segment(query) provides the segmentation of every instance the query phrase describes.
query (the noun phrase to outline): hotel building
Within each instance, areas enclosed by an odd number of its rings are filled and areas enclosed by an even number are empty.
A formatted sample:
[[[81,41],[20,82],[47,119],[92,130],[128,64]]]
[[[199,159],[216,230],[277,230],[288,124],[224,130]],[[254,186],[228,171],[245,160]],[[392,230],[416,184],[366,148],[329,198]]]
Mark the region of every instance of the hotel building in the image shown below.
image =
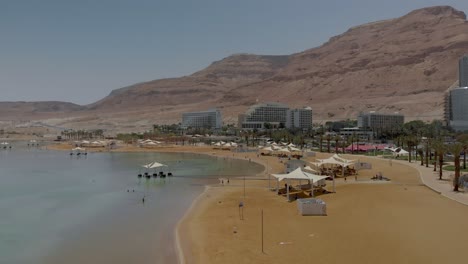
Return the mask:
[[[373,112],[367,113],[360,113],[357,119],[359,128],[370,129],[375,132],[379,132],[390,131],[394,130],[404,124],[404,115],[396,113],[394,114],[385,114]]]
[[[444,116],[447,125],[456,131],[468,131],[468,55],[465,55],[459,59],[459,87],[449,87],[445,95]]]
[[[459,59],[459,87],[468,87],[468,55],[464,55],[463,57]]]
[[[458,87],[460,88],[455,88],[449,91],[448,101],[449,107],[449,123],[450,127],[456,131],[468,131],[468,87]]]
[[[312,108],[296,109],[291,109],[286,105],[279,103],[263,103],[254,105],[248,109],[246,113],[239,115],[239,128],[244,129],[266,129],[265,125],[269,124],[271,128],[298,128],[307,129],[312,127]]]
[[[222,125],[222,117],[221,112],[217,109],[211,109],[206,111],[194,112],[182,113],[182,128],[186,129],[190,127],[193,128],[198,128],[217,129],[221,129]]]
[[[286,127],[289,128],[297,128],[305,130],[307,129],[311,129],[312,127],[312,109],[309,107],[301,109],[296,109],[288,110],[287,113]]]

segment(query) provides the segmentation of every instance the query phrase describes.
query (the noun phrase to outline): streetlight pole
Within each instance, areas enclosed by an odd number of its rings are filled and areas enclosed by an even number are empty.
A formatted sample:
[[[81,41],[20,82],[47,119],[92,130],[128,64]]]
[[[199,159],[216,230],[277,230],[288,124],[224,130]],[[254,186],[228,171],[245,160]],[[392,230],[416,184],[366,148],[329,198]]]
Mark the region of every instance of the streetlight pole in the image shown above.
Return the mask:
[[[243,191],[243,195],[245,200],[245,175],[243,181],[244,182]]]

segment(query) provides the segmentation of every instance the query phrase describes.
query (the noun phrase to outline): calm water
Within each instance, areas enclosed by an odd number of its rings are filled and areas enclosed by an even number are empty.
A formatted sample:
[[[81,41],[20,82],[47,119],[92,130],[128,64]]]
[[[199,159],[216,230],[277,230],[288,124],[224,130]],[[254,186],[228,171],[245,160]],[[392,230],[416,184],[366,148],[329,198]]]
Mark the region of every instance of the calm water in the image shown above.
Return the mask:
[[[16,264],[47,263],[173,263],[175,259],[174,242],[173,238],[174,227],[195,198],[203,191],[205,184],[216,183],[219,175],[236,176],[258,173],[264,167],[241,160],[228,160],[193,154],[171,153],[90,153],[85,157],[69,156],[67,152],[60,152],[35,149],[14,150],[0,150],[0,263]],[[140,179],[136,177],[142,165],[153,161],[157,161],[166,164],[175,177],[163,179]],[[146,203],[142,203],[142,196],[146,196]]]

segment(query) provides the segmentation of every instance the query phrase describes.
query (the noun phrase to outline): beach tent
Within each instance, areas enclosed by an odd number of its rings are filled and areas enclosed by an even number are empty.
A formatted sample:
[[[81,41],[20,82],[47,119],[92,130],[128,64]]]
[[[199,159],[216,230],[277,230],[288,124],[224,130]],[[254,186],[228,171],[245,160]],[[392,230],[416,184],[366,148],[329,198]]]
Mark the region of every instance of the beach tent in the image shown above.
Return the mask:
[[[311,171],[317,173],[319,172],[317,170],[310,167],[311,166],[305,166],[307,167],[302,168],[307,171]]]
[[[277,150],[275,150],[279,152],[290,153],[290,151],[286,148],[282,148]]]
[[[294,151],[301,151],[301,149],[297,149],[299,148],[289,146],[289,150]]]
[[[393,155],[402,155],[400,156],[408,155],[409,153],[409,152],[399,147],[398,149],[397,147],[393,153]]]
[[[295,170],[289,173],[285,174],[271,174],[271,176],[275,177],[277,180],[277,191],[279,188],[279,182],[284,180],[288,180],[287,197],[289,201],[289,180],[307,180],[311,181],[311,185],[313,186],[314,182],[317,182],[326,179],[328,176],[315,175],[315,174],[304,172],[300,167]]]
[[[348,163],[356,162],[354,161],[356,160],[352,160],[346,159],[337,154],[334,154],[332,157],[332,158],[341,162]]]

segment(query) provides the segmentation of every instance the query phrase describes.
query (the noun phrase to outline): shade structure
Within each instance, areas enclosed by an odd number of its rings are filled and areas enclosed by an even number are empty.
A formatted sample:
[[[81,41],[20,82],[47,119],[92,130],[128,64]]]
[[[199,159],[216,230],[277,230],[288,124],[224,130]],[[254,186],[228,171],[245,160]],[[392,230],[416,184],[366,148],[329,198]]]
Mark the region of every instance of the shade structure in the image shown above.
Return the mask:
[[[293,147],[289,147],[289,150],[293,152],[300,152],[301,150],[297,148]]]
[[[309,166],[307,166],[303,168],[304,170],[313,172],[317,173],[318,171],[314,169]]]
[[[328,176],[323,176],[305,172],[300,167],[295,170],[289,173],[285,174],[270,174],[274,177],[277,178],[278,182],[280,181],[287,180],[310,180],[313,187],[313,184],[321,180],[325,180]],[[289,186],[287,189],[287,198],[289,201]]]
[[[167,165],[159,163],[155,161],[144,165],[142,165],[142,167],[147,168],[156,168],[160,167],[167,166]]]
[[[275,151],[286,153],[290,153],[290,152],[287,148],[283,148]]]
[[[351,163],[356,161],[354,160],[352,160],[346,159],[337,154],[335,154],[331,157],[334,159],[345,163]]]
[[[335,165],[339,165],[343,167],[347,167],[353,165],[354,165],[354,163],[342,162],[335,159],[331,157],[327,159],[318,159],[318,160],[320,163],[320,165],[331,164]]]
[[[155,161],[155,162],[152,163],[150,167],[150,168],[154,168],[166,166],[166,165],[159,163]]]
[[[75,148],[73,148],[72,151],[84,151],[85,149],[86,148],[77,147]]]
[[[266,147],[261,149],[264,151],[268,151],[272,152],[275,150],[271,147]]]

